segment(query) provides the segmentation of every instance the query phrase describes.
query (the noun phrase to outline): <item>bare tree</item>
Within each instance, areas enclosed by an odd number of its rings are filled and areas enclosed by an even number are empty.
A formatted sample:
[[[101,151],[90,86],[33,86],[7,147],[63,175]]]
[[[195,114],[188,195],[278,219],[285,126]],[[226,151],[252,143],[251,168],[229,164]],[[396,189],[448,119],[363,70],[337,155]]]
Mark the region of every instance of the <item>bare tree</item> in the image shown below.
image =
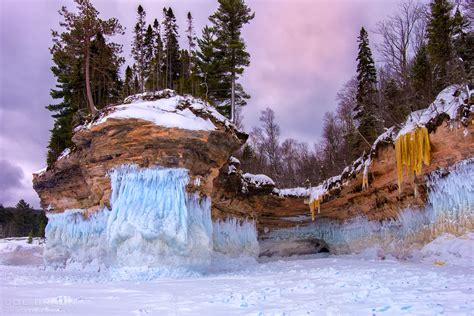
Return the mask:
[[[260,121],[263,126],[263,140],[262,149],[265,155],[268,160],[270,168],[270,175],[274,177],[278,176],[279,162],[279,144],[280,128],[276,121],[275,113],[271,108],[267,108],[261,112]]]
[[[380,55],[383,61],[395,75],[399,78],[403,85],[408,84],[409,74],[409,60],[415,54],[417,43],[422,39],[419,37],[423,35],[425,22],[423,5],[415,0],[405,0],[400,2],[398,12],[394,15],[390,16],[385,20],[378,23],[375,32],[379,34],[382,38],[381,42],[377,47]]]

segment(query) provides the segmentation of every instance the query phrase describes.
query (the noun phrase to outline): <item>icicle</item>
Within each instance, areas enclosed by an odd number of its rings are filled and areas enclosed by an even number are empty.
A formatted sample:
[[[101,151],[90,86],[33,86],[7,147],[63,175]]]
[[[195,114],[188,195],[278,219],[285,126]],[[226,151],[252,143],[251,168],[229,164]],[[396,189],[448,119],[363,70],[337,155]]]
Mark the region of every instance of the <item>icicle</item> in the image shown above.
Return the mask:
[[[371,161],[370,157],[369,159],[368,159],[364,162],[364,166],[362,182],[362,190],[367,190],[369,187],[369,183],[368,178],[369,168]]]
[[[315,221],[315,212],[317,208],[318,212],[316,213],[320,214],[320,197],[318,197],[311,200],[311,202],[309,204],[311,215],[312,222],[313,221]]]
[[[225,220],[218,220],[213,223],[213,239],[214,251],[216,251],[232,257],[238,257],[244,255],[246,256],[257,257],[259,253],[259,245],[257,237],[258,235],[255,221],[249,220],[241,221],[235,218],[229,218]]]
[[[423,126],[420,126],[409,132],[401,135],[396,139],[395,144],[397,167],[397,175],[399,192],[401,192],[401,186],[403,178],[403,167],[406,166],[406,173],[407,177],[414,174],[417,175],[421,175],[422,164],[429,165],[430,161],[430,147],[429,134],[427,128]]]

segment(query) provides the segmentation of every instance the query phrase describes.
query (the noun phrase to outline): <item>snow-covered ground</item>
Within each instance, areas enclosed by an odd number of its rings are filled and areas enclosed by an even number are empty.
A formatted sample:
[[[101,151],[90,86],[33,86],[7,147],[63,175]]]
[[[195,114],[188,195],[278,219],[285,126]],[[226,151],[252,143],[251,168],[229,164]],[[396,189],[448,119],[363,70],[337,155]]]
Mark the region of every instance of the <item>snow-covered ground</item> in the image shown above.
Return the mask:
[[[217,269],[204,275],[187,274],[144,281],[133,280],[125,281],[120,279],[126,271],[122,270],[104,272],[78,271],[46,268],[38,259],[43,247],[37,240],[33,245],[26,244],[26,239],[0,239],[0,273],[1,315],[228,315],[232,314],[247,315],[394,315],[405,314],[428,315],[472,315],[474,308],[474,232],[458,238],[448,235],[442,236],[426,246],[411,261],[382,260],[369,251],[361,254],[348,256],[302,257],[280,260],[270,259],[259,262],[233,260],[227,271]],[[16,257],[23,259],[14,261]]]

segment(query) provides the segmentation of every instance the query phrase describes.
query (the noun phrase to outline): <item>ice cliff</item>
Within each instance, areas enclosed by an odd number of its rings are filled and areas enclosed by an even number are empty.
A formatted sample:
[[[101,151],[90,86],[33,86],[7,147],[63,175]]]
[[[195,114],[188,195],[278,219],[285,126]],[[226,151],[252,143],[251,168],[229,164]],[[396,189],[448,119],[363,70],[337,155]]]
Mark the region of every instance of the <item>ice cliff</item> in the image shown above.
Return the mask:
[[[46,243],[44,256],[47,263],[62,266],[74,263],[111,267],[181,267],[197,270],[205,268],[209,265],[214,250],[223,254],[233,256],[258,256],[258,246],[255,222],[240,222],[236,219],[225,221],[211,221],[210,198],[186,191],[186,187],[189,182],[188,170],[181,168],[174,169],[157,167],[141,169],[134,165],[127,165],[116,168],[110,172],[112,187],[111,210],[106,207],[90,215],[81,210],[70,210],[56,214],[49,214],[49,222],[46,228]]]

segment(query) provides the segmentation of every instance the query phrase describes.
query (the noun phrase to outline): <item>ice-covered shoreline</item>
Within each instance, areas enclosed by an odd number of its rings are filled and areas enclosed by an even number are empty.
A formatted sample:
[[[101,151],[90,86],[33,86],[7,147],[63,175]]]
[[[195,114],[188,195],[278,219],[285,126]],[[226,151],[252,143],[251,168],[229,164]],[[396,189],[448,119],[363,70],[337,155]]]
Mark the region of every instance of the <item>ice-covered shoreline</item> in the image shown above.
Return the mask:
[[[217,269],[206,274],[192,274],[170,275],[151,280],[137,279],[126,281],[123,275],[134,272],[137,277],[145,275],[139,271],[113,270],[114,278],[105,278],[103,273],[95,271],[84,271],[45,269],[42,264],[32,264],[24,266],[0,264],[0,278],[2,294],[1,312],[7,315],[21,314],[28,315],[64,313],[68,315],[101,314],[128,315],[186,315],[259,314],[268,315],[299,314],[318,315],[381,314],[447,314],[468,315],[473,309],[474,261],[470,266],[460,265],[454,258],[440,255],[447,246],[452,247],[452,243],[469,242],[472,246],[474,234],[469,238],[441,238],[430,247],[431,254],[407,261],[401,261],[390,258],[382,260],[371,250],[359,255],[319,257],[295,257],[262,263],[250,262],[236,262],[222,270]],[[25,238],[13,242],[29,248]],[[470,250],[467,245],[458,249]],[[0,259],[6,255],[0,251]]]

